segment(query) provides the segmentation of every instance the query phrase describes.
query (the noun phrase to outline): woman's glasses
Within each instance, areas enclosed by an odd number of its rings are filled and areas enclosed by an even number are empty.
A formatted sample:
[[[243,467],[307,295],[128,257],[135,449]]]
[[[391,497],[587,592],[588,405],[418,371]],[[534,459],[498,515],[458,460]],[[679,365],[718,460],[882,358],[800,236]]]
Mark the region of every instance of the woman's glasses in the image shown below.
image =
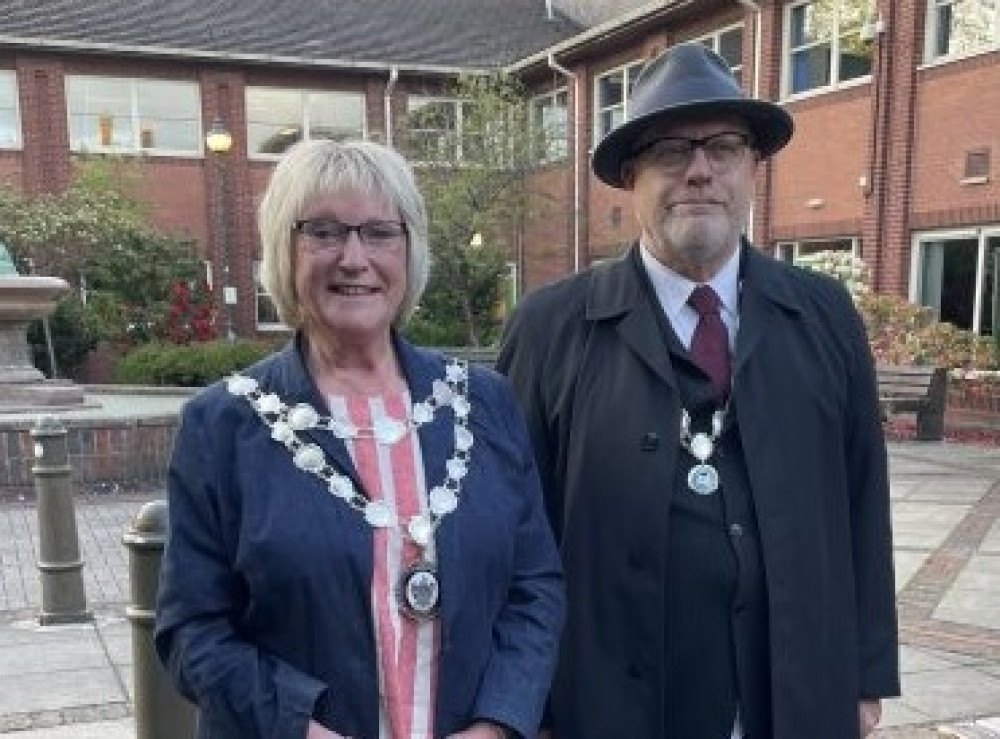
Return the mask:
[[[331,218],[312,218],[298,220],[293,223],[292,230],[308,238],[304,242],[309,249],[316,251],[344,248],[349,240],[352,233],[356,233],[361,244],[373,251],[397,246],[408,234],[405,222],[384,220],[373,220],[354,225],[346,224]]]

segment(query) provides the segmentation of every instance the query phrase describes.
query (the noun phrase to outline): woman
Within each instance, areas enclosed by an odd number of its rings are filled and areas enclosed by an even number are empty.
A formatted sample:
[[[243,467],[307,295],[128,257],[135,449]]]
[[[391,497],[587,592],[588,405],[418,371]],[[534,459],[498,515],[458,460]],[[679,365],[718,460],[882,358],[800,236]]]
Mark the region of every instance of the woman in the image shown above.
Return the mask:
[[[413,346],[396,333],[421,297],[428,271],[427,218],[412,173],[400,155],[375,143],[312,141],[295,146],[276,167],[260,207],[264,285],[295,336],[287,347],[241,374],[208,388],[186,404],[169,473],[170,537],[162,569],[155,640],[158,652],[177,685],[199,708],[202,739],[298,739],[535,736],[551,675],[564,605],[558,557],[544,513],[528,437],[505,379]]]

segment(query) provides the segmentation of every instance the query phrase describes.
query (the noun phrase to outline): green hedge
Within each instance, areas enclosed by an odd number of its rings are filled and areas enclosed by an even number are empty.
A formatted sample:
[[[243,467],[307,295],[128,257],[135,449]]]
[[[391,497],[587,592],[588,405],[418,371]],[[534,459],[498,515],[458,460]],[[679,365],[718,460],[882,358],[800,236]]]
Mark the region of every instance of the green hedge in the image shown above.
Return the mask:
[[[115,381],[122,384],[166,386],[201,387],[249,366],[275,350],[277,346],[271,342],[239,340],[235,342],[221,341],[178,345],[153,342],[140,346],[117,361],[114,372]]]

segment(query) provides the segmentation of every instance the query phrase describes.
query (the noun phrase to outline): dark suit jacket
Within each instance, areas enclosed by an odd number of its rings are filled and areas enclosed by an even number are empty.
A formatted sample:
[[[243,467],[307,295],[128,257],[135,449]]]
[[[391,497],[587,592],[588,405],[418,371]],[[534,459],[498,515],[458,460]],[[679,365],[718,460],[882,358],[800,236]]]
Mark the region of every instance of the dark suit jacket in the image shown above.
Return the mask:
[[[342,734],[361,739],[377,739],[379,699],[375,639],[371,609],[372,531],[359,513],[328,493],[322,480],[295,468],[286,448],[275,442],[248,402],[217,382],[185,406],[169,471],[170,538],[163,563],[155,639],[158,652],[180,690],[199,705],[201,739],[303,739],[310,716]],[[458,509],[442,520],[435,539],[442,588],[441,661],[437,695],[436,733],[443,737],[479,718],[493,719],[532,737],[540,719],[554,664],[564,605],[559,559],[547,522],[526,428],[506,379],[487,370],[472,368],[469,392],[474,443]],[[297,346],[293,345],[245,372],[290,405],[301,402],[325,408],[304,366]],[[454,446],[453,417],[449,409],[418,430],[429,489],[444,479],[444,464]],[[444,378],[445,357],[396,341],[414,402],[430,394],[433,380]],[[313,434],[333,464],[362,487],[343,442],[327,432]]]
[[[745,243],[739,325],[734,362],[734,400],[759,527],[768,593],[771,681],[775,739],[849,739],[858,735],[858,699],[899,694],[887,465],[872,363],[862,323],[847,293],[834,280],[771,260]],[[552,521],[562,550],[567,581],[568,619],[551,699],[551,718],[557,739],[606,739],[610,737],[663,737],[665,541],[678,440],[680,405],[676,380],[656,312],[660,310],[644,285],[636,247],[626,256],[528,295],[511,318],[498,364],[511,378],[526,412]]]

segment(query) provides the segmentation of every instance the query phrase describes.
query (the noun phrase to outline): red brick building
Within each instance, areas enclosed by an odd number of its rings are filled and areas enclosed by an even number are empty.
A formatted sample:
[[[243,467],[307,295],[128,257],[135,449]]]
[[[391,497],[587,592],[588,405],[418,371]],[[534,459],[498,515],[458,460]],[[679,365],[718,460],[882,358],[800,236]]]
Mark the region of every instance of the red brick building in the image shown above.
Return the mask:
[[[607,12],[608,4],[535,0],[400,0],[326,4],[303,0],[201,0],[45,0],[34,4],[0,1],[0,180],[32,193],[64,188],[74,151],[143,154],[143,195],[160,225],[185,231],[198,240],[216,284],[230,287],[228,312],[239,335],[279,329],[253,278],[259,250],[253,209],[278,152],[300,136],[366,136],[406,148],[415,141],[433,145],[442,159],[460,159],[462,104],[440,96],[441,83],[460,73],[504,68],[524,80],[535,94],[530,111],[545,140],[530,186],[549,203],[512,238],[512,269],[520,292],[616,253],[635,238],[636,228],[623,197],[588,174],[589,153],[600,136],[627,116],[629,87],[646,58],[675,43],[695,39],[711,45],[729,61],[749,92],[785,105],[797,122],[793,143],[760,170],[752,230],[754,243],[785,258],[824,248],[850,249],[871,265],[876,288],[934,307],[943,319],[984,334],[992,333],[1000,266],[1000,185],[992,169],[993,151],[1000,151],[1000,4],[991,0],[670,0]],[[206,150],[203,138],[217,118],[232,134],[233,150],[219,156]],[[587,7],[577,21],[559,12]]]

